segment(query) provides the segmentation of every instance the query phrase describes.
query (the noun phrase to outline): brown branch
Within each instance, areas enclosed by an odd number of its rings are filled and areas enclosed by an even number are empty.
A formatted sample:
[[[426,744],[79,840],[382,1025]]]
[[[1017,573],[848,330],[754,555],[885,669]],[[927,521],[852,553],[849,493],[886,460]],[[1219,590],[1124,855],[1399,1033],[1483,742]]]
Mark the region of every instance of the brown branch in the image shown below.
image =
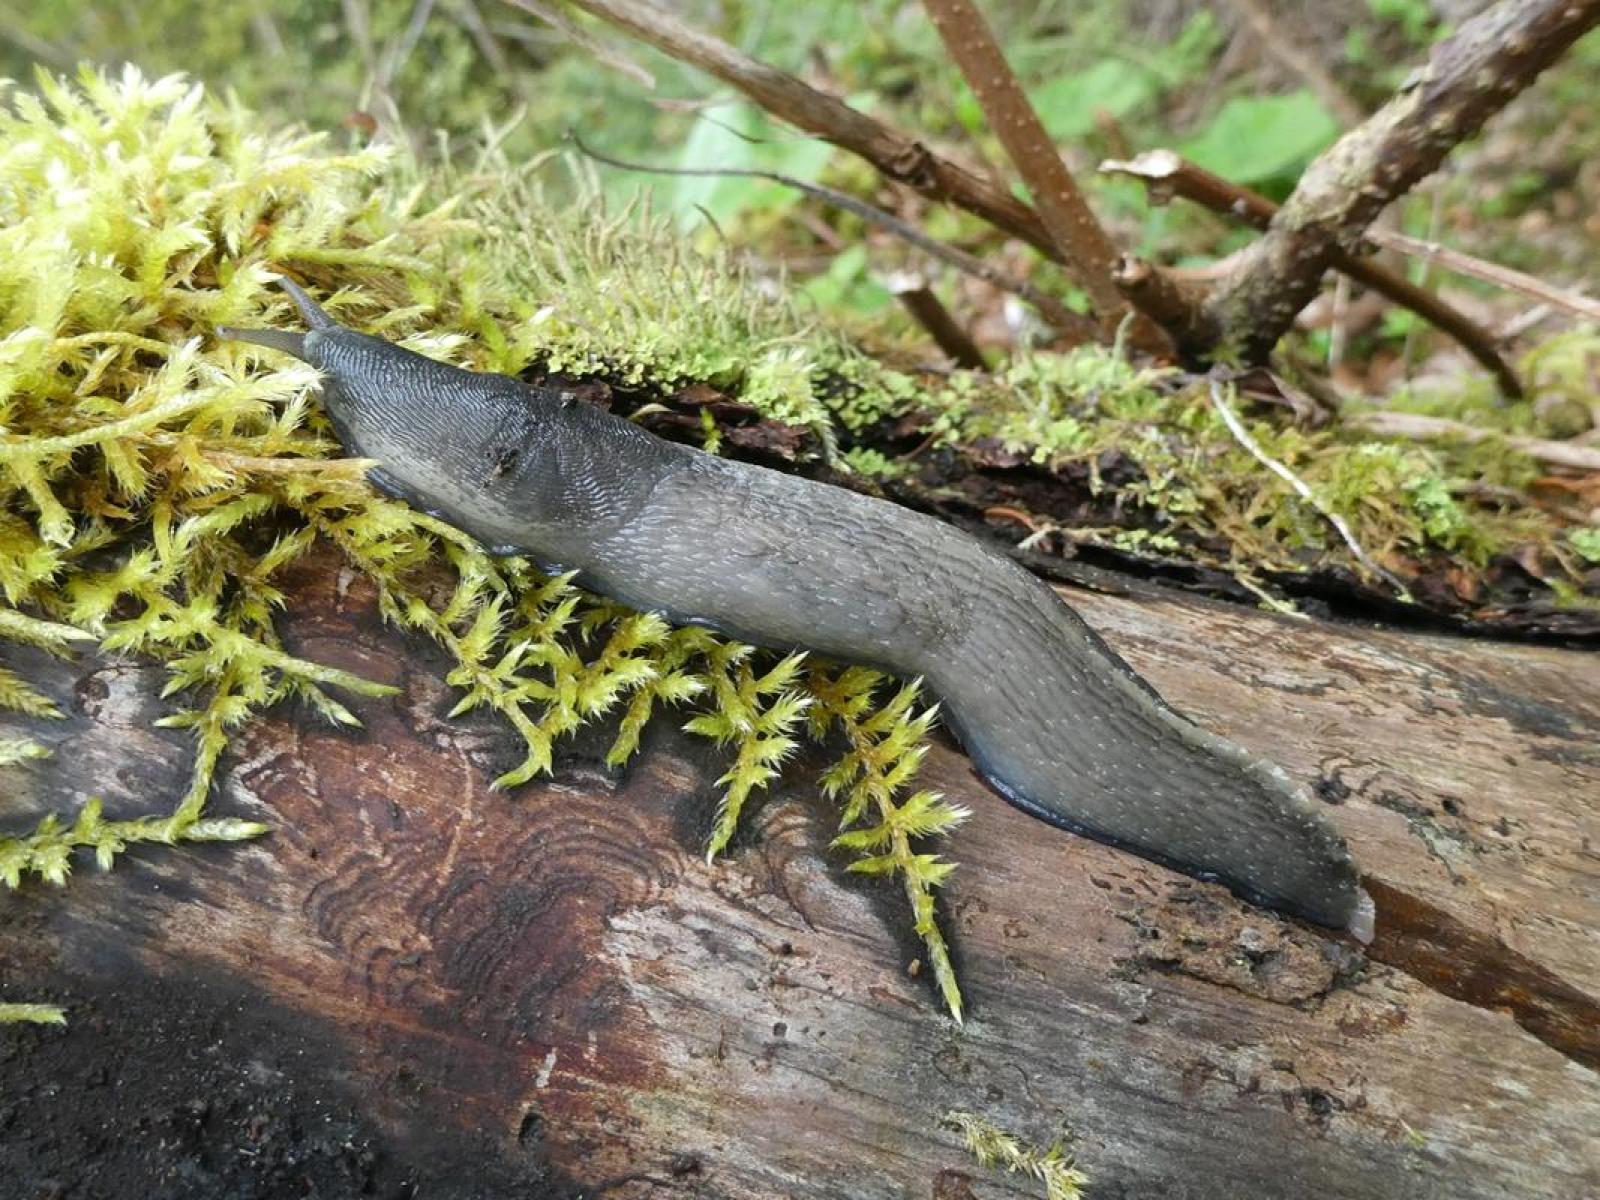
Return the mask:
[[[543,21],[573,44],[587,52],[600,63],[628,77],[646,89],[654,91],[657,81],[648,70],[635,63],[617,49],[592,36],[569,18],[560,8],[556,0],[513,0],[518,6]]]
[[[943,352],[956,366],[971,370],[987,370],[987,364],[980,350],[920,275],[909,273],[898,273],[886,279],[886,286],[912,317],[930,336]]]
[[[1096,341],[1097,331],[1093,321],[1067,308],[1059,299],[997,268],[982,259],[934,239],[915,226],[853,195],[777,172],[742,168],[691,168],[658,166],[619,159],[588,147],[577,134],[568,134],[579,152],[596,161],[624,170],[687,177],[744,177],[766,179],[794,189],[861,217],[944,263],[1028,302],[1062,335],[1076,343]]]
[[[1495,377],[1502,391],[1513,399],[1524,394],[1519,377],[1497,350],[1493,335],[1437,295],[1366,259],[1337,248],[1330,257],[1331,267],[1420,316],[1456,340]],[[1185,160],[1171,150],[1155,150],[1126,161],[1109,160],[1101,164],[1100,171],[1134,177],[1144,182],[1154,203],[1164,203],[1175,194],[1216,212],[1231,215],[1258,229],[1267,230],[1278,208],[1271,200]],[[1203,341],[1210,330],[1203,323],[1189,334]],[[1367,235],[1375,243],[1388,235],[1374,228]]]
[[[1446,419],[1388,410],[1377,410],[1346,415],[1346,425],[1381,435],[1422,440],[1437,438],[1459,440],[1471,443],[1495,439],[1546,464],[1578,470],[1600,472],[1600,449],[1576,445],[1570,443],[1487,430]]]
[[[1291,72],[1303,80],[1345,129],[1361,124],[1367,114],[1321,63],[1314,52],[1305,48],[1282,26],[1262,0],[1228,0],[1230,4],[1250,27],[1267,52]]]
[[[931,199],[955,205],[1002,231],[1028,243],[1052,260],[1061,261],[1060,253],[1038,214],[1002,187],[932,152],[917,140],[858,111],[786,73],[753,59],[723,41],[688,27],[653,5],[615,0],[565,0],[571,5],[640,39],[674,59],[693,65],[735,88],[779,118],[865,159],[884,175]]]
[[[1113,281],[1120,254],[1086,203],[1075,181],[1006,60],[987,22],[971,0],[923,0],[923,4],[950,55],[979,101],[987,121],[1030,190],[1033,203],[1070,274],[1086,292],[1099,318],[1113,325],[1127,312],[1128,303]]]
[[[1385,107],[1314,161],[1267,230],[1209,299],[1207,309],[1216,331],[1215,343],[1236,348],[1248,361],[1261,362],[1315,294],[1336,252],[1357,253],[1367,227],[1390,202],[1434,171],[1454,147],[1474,133],[1600,19],[1600,0],[1505,0],[1463,24],[1457,34],[1433,47],[1428,64],[1409,78]]]
[[[1584,320],[1600,322],[1600,301],[1577,292],[1557,287],[1528,274],[1480,259],[1449,247],[1389,230],[1374,228],[1367,231],[1367,240],[1385,249],[1426,259],[1450,271],[1520,293]]]
[[[1170,274],[1162,271],[1144,259],[1125,254],[1118,262],[1113,277],[1118,288],[1138,310],[1159,325],[1172,340],[1180,356],[1193,361],[1211,349],[1210,326],[1202,320],[1201,297]]]

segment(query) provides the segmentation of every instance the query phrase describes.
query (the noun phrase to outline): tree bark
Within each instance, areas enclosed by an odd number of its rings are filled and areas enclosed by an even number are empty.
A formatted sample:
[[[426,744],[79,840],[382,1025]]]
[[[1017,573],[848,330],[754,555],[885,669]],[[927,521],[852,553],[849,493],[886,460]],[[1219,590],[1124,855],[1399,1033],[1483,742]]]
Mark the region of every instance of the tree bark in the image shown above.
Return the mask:
[[[337,731],[284,711],[241,732],[215,810],[270,821],[277,832],[247,847],[137,850],[107,875],[84,863],[65,890],[35,885],[0,899],[0,992],[68,1005],[68,1028],[0,1030],[5,1087],[0,1171],[20,1196],[226,1195],[395,1193],[407,1185],[429,1196],[878,1197],[1034,1194],[1029,1185],[981,1170],[938,1120],[963,1108],[1046,1144],[1066,1125],[1096,1196],[1415,1198],[1594,1195],[1600,1187],[1600,869],[1594,797],[1600,792],[1600,685],[1591,655],[1286,620],[1188,598],[1069,597],[1091,623],[1182,710],[1278,761],[1329,804],[1377,898],[1379,937],[1367,954],[1128,855],[1046,828],[996,799],[949,744],[934,747],[921,780],[974,810],[948,849],[959,862],[942,911],[972,1011],[964,1029],[941,1016],[897,889],[848,874],[827,848],[837,817],[814,789],[820,755],[802,756],[731,855],[708,866],[701,854],[721,768],[716,752],[659,719],[625,775],[602,768],[603,730],[568,745],[554,777],[505,796],[486,784],[517,753],[512,736],[487,714],[452,720],[438,652],[379,623],[370,593],[324,554],[301,568],[285,633],[291,650],[401,686],[397,700],[355,702],[366,730]],[[56,756],[7,773],[9,827],[101,794],[111,816],[143,811],[181,791],[189,746],[151,721],[165,710],[160,669],[100,657],[65,663],[4,651],[71,714],[66,722],[2,720],[54,745]]]
[[[1503,0],[1499,5],[1466,22],[1456,34],[1433,48],[1428,63],[1411,76],[1387,105],[1317,158],[1274,218],[1266,235],[1251,247],[1207,301],[1218,344],[1236,348],[1248,362],[1262,362],[1317,291],[1337,252],[1356,253],[1367,227],[1389,203],[1437,169],[1449,152],[1524,89],[1600,19],[1600,0]]]

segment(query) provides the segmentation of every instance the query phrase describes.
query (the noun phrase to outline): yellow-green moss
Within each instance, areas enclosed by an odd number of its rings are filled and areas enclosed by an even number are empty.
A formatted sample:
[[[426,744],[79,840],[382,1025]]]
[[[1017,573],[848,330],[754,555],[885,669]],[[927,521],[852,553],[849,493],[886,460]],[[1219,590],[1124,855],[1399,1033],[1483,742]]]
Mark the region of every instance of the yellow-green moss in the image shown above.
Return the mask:
[[[1044,1186],[1046,1200],[1079,1200],[1089,1179],[1076,1165],[1060,1140],[1046,1149],[1042,1149],[998,1127],[984,1117],[969,1112],[956,1110],[946,1113],[941,1121],[942,1125],[960,1134],[967,1149],[982,1166],[1002,1168],[1008,1173],[1032,1178]]]

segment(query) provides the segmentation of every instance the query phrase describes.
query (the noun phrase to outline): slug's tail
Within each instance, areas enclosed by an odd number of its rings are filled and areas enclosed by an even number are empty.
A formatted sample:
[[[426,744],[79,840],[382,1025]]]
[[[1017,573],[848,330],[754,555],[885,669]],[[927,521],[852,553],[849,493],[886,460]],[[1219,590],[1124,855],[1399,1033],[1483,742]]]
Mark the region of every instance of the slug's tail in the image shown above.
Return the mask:
[[[1343,839],[1309,798],[1280,768],[1177,714],[1048,588],[1030,579],[1031,586],[990,591],[987,619],[964,635],[932,680],[945,699],[958,734],[982,772],[1007,800],[1043,820],[1130,850],[1200,878],[1220,881],[1245,898],[1371,940],[1373,913]]]

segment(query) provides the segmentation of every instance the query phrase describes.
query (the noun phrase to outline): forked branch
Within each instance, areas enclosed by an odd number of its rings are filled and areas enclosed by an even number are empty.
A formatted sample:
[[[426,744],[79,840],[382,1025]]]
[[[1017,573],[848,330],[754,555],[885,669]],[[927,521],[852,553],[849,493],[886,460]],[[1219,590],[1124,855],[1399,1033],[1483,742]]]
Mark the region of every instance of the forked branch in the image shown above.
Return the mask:
[[[1137,178],[1144,183],[1153,202],[1159,204],[1176,195],[1265,231],[1279,208],[1271,200],[1185,160],[1171,150],[1155,150],[1126,161],[1109,160],[1101,164],[1100,171]],[[1498,351],[1491,334],[1440,297],[1363,257],[1338,249],[1331,255],[1331,266],[1352,279],[1412,311],[1455,339],[1494,375],[1502,391],[1511,398],[1521,397],[1523,388],[1515,372]],[[1203,340],[1210,331],[1203,325],[1194,335]]]
[[[1320,287],[1321,278],[1339,252],[1355,254],[1370,223],[1392,201],[1435,170],[1454,147],[1474,133],[1600,20],[1600,0],[1505,0],[1464,24],[1455,35],[1434,47],[1427,65],[1412,74],[1393,99],[1365,123],[1348,133],[1313,163],[1268,228],[1210,297],[1207,307],[1220,345],[1235,348],[1249,361],[1262,361]]]
[[[937,155],[914,138],[863,113],[784,72],[752,58],[723,41],[689,27],[652,4],[616,0],[567,0],[567,3],[646,42],[672,58],[692,65],[737,89],[774,116],[861,157],[887,177],[910,187],[932,200],[949,203],[1026,242],[1054,261],[1062,259],[1038,214],[1000,186],[959,165]]]

